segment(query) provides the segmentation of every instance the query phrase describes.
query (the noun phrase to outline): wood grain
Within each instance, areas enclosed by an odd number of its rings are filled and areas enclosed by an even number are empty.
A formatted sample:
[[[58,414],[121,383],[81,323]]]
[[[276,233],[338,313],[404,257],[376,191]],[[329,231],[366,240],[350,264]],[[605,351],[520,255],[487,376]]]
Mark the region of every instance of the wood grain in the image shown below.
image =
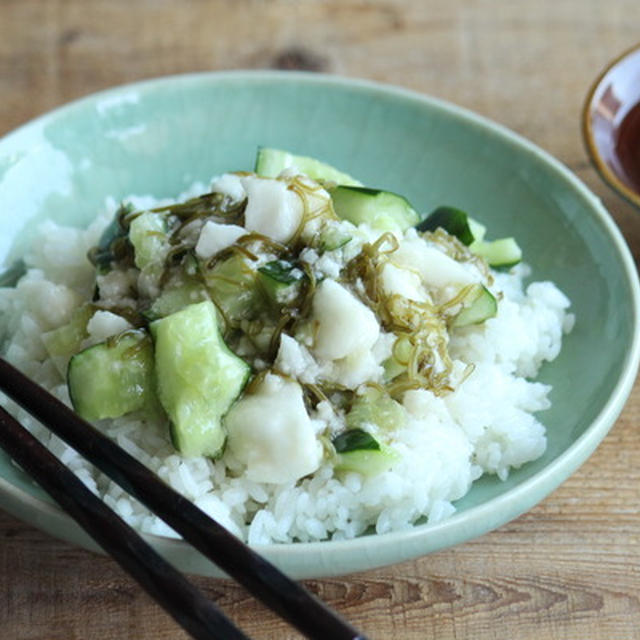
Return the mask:
[[[639,215],[603,186],[588,163],[580,138],[578,119],[584,95],[597,72],[611,58],[640,39],[640,14],[636,0],[539,0],[533,4],[508,0],[402,1],[239,0],[235,2],[190,0],[178,3],[167,0],[1,0],[0,5],[0,135],[37,115],[72,99],[109,86],[158,75],[199,70],[249,68],[303,68],[392,83],[446,99],[491,118],[523,134],[563,161],[602,198],[623,232],[635,256],[640,256]],[[638,384],[615,427],[589,461],[560,488],[528,514],[477,540],[401,565],[337,579],[307,581],[306,585],[375,638],[505,640],[627,640],[640,638],[640,389]],[[107,559],[73,548],[0,513],[0,636],[3,640],[184,639],[186,635]],[[286,640],[299,637],[234,584],[198,578],[197,583],[255,638]]]

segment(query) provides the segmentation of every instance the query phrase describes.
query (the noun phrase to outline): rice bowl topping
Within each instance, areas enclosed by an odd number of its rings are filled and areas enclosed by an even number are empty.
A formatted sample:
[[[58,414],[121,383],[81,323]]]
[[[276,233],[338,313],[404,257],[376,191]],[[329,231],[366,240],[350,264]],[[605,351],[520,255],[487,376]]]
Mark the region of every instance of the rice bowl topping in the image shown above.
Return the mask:
[[[141,195],[106,203],[105,211],[85,230],[44,223],[24,260],[26,272],[14,285],[0,288],[0,343],[6,358],[89,420],[233,533],[253,544],[351,538],[372,530],[380,534],[410,527],[418,521],[437,522],[455,512],[455,504],[484,473],[506,479],[510,471],[543,455],[546,445],[545,428],[535,414],[549,407],[550,386],[534,381],[542,365],[558,356],[563,336],[574,325],[568,298],[551,282],[530,281],[530,269],[519,258],[510,239],[488,242],[482,225],[470,218],[464,228],[447,226],[462,213],[445,206],[430,216],[420,215],[398,194],[363,187],[349,176],[313,160],[264,149],[254,173],[226,173],[167,202]],[[177,534],[6,398],[2,401],[12,412],[117,513],[140,531],[169,536]]]

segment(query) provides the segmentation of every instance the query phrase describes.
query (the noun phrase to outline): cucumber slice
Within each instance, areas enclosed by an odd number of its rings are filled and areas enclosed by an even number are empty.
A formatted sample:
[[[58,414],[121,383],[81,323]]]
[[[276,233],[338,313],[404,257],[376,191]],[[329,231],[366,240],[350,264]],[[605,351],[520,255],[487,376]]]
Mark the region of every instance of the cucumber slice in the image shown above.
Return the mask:
[[[232,253],[228,258],[215,262],[211,268],[206,260],[200,260],[199,267],[209,295],[221,314],[225,324],[224,331],[239,327],[242,320],[253,318],[260,310],[257,282],[258,273],[249,259],[238,253]]]
[[[475,242],[481,242],[484,238],[486,231],[486,227],[471,217],[465,212],[459,209],[448,206],[442,206],[437,208],[416,226],[417,230],[422,232],[427,231],[433,231],[439,227],[443,228],[448,233],[455,236],[465,245],[469,246]]]
[[[398,459],[398,455],[393,449],[380,443],[366,431],[359,429],[350,429],[340,434],[332,441],[338,457],[335,467],[335,471],[354,471],[368,477],[374,476],[388,470]]]
[[[164,258],[168,248],[167,225],[165,217],[159,214],[150,212],[144,212],[136,217],[131,223],[129,231],[129,239],[134,248],[135,264],[141,270],[164,262]]]
[[[486,227],[474,219],[472,217],[468,216],[467,222],[472,234],[474,241],[483,241],[486,233]]]
[[[363,395],[356,396],[353,404],[346,416],[347,427],[351,430],[361,429],[363,425],[372,425],[383,431],[393,431],[403,426],[406,421],[406,411],[403,406],[391,398],[388,394],[370,387]]]
[[[74,310],[70,322],[57,328],[42,334],[42,340],[46,350],[50,357],[55,358],[61,356],[70,356],[78,351],[83,340],[88,337],[87,324],[97,309],[91,304],[86,304]]]
[[[416,229],[421,232],[434,231],[438,228],[442,228],[448,233],[458,238],[461,242],[467,246],[471,244],[475,239],[469,221],[468,215],[462,210],[447,206],[442,206],[437,208],[423,220],[416,225]]]
[[[110,270],[112,262],[123,257],[132,249],[127,239],[128,230],[122,225],[123,217],[133,212],[133,206],[128,204],[123,203],[119,207],[110,223],[103,231],[97,245],[90,250],[88,256],[89,260],[95,265],[99,273],[103,273]]]
[[[338,435],[333,441],[332,441],[337,453],[345,453],[360,450],[380,450],[380,445],[376,439],[369,433],[361,429],[350,429]]]
[[[490,266],[498,268],[509,268],[519,263],[522,258],[522,251],[513,237],[508,237],[490,241],[477,241],[471,244],[469,248],[473,253],[484,258]]]
[[[419,217],[406,198],[395,193],[364,187],[340,185],[329,189],[335,211],[339,218],[345,219],[356,225],[365,223],[376,229],[383,231],[403,231],[419,223]]]
[[[155,341],[155,365],[158,397],[171,421],[172,438],[177,449],[185,456],[218,456],[221,452],[227,438],[220,421],[243,389],[250,375],[250,366],[230,351],[222,339],[218,327],[215,306],[209,301],[191,305],[178,312],[152,323],[150,328]]]
[[[9,287],[15,287],[17,283],[27,271],[26,263],[22,259],[18,259],[1,272],[0,273],[0,288]]]
[[[292,263],[285,260],[276,260],[268,263],[258,269],[259,274],[273,283],[282,284],[291,284],[299,281],[304,277],[304,273]]]
[[[149,322],[162,318],[177,312],[189,305],[209,299],[205,288],[198,282],[194,280],[169,288],[164,289],[158,298],[156,298],[150,308],[142,314]]]
[[[318,180],[347,185],[361,185],[361,183],[347,174],[336,169],[330,165],[310,157],[291,154],[289,152],[277,149],[260,147],[258,150],[255,165],[255,173],[261,176],[272,178],[278,177],[283,170],[292,167],[296,168],[313,180]]]
[[[305,273],[299,268],[290,262],[283,260],[276,260],[268,263],[258,269],[258,283],[265,295],[269,303],[273,307],[279,307],[295,300],[299,294],[301,286],[306,277]]]
[[[486,287],[481,286],[478,296],[473,301],[470,305],[464,308],[456,317],[453,323],[453,327],[462,327],[474,324],[478,324],[496,315],[497,311],[497,303],[496,299]]]
[[[390,381],[407,371],[408,366],[413,348],[411,341],[408,336],[399,336],[395,342],[392,351],[392,355],[383,362],[385,381]]]
[[[115,418],[145,408],[157,408],[153,379],[153,347],[149,335],[141,330],[127,333],[85,349],[71,358],[68,370],[68,386],[70,398],[74,408],[79,415],[88,420],[99,420],[107,418]]]
[[[390,469],[399,458],[398,454],[389,447],[381,446],[380,450],[360,450],[339,454],[338,461],[334,468],[338,471],[346,472],[350,471],[359,473],[367,477],[372,477]]]
[[[314,243],[317,248],[320,252],[332,251],[340,248],[349,243],[352,239],[352,235],[338,226],[329,225],[320,230]]]
[[[390,357],[382,363],[384,370],[384,378],[386,382],[390,382],[399,376],[407,371],[407,364],[405,363],[403,364],[399,362],[394,358]]]
[[[335,466],[336,471],[355,471],[366,476],[373,476],[388,470],[398,459],[398,454],[388,446],[378,441],[367,429],[373,428],[375,432],[392,431],[402,426],[406,420],[406,409],[384,392],[372,388],[356,398],[352,407],[346,417],[347,430],[334,438],[333,444],[338,454],[338,460]]]
[[[513,266],[521,261],[522,253],[514,238],[504,238],[491,241],[484,241],[486,230],[484,226],[471,218],[463,211],[452,207],[444,206],[436,209],[426,218],[416,225],[416,229],[421,232],[432,231],[439,227],[456,237],[475,254],[484,258],[490,266],[505,268]]]

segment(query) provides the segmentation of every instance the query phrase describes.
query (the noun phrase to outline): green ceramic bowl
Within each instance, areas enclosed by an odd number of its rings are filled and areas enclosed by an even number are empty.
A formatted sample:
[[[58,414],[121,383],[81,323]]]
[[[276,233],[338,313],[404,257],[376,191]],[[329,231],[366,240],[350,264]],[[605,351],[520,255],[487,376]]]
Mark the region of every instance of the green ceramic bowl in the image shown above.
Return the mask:
[[[344,541],[266,546],[258,549],[294,577],[327,576],[363,570],[408,559],[479,536],[526,511],[561,484],[594,450],[616,419],[632,387],[639,359],[638,314],[639,287],[634,264],[620,233],[599,201],[564,166],[530,143],[503,128],[459,108],[411,92],[364,82],[317,75],[262,72],[237,72],[171,77],[119,88],[75,102],[31,122],[0,141],[0,257],[7,262],[20,255],[35,224],[47,217],[84,226],[100,208],[108,194],[117,198],[134,192],[172,197],[193,182],[230,169],[251,169],[257,145],[275,146],[324,159],[372,185],[403,193],[422,211],[444,203],[466,209],[488,224],[494,236],[515,235],[538,279],[553,279],[572,300],[577,323],[557,360],[543,368],[540,379],[553,385],[553,407],[541,417],[548,428],[548,450],[542,458],[512,473],[505,483],[489,476],[476,483],[449,520],[396,533]],[[20,518],[73,543],[95,548],[85,535],[6,458],[0,454],[0,505]],[[219,576],[214,567],[182,542],[149,536],[152,543],[185,571]]]

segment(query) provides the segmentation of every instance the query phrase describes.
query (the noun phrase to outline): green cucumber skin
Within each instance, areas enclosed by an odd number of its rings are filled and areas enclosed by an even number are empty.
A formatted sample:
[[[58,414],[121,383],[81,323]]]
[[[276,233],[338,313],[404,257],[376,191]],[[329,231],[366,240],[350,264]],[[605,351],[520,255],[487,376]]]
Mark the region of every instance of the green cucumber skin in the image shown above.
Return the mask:
[[[418,215],[406,198],[392,192],[364,187],[339,185],[329,189],[335,211],[339,218],[347,220],[356,226],[365,223],[374,228],[386,231],[403,231],[416,225],[419,221]]]
[[[89,258],[96,268],[99,273],[104,273],[111,270],[111,264],[117,257],[124,246],[128,245],[128,229],[122,225],[122,218],[133,212],[133,207],[129,204],[122,203],[111,221],[103,231],[99,239],[98,243],[90,253]]]
[[[448,206],[442,206],[435,209],[432,213],[416,225],[416,229],[421,232],[433,231],[438,228],[442,228],[448,233],[456,237],[469,248],[471,252],[485,259],[490,266],[495,268],[506,269],[516,265],[521,261],[522,252],[516,241],[510,237],[488,241],[484,241],[485,228],[470,217],[462,210]]]
[[[482,286],[480,293],[470,306],[462,310],[456,317],[453,323],[453,327],[463,327],[475,324],[479,324],[493,317],[497,314],[497,300],[493,295],[486,287]]]
[[[87,348],[72,357],[69,363],[67,376],[69,393],[73,407],[80,416],[90,421],[118,417],[134,411],[158,406],[154,389],[153,366],[153,348],[149,335],[142,331],[133,331]]]
[[[346,453],[359,450],[380,450],[380,446],[376,439],[369,433],[359,428],[354,428],[343,432],[334,438],[332,441],[337,453]]]
[[[320,252],[333,251],[343,247],[352,240],[353,236],[350,234],[340,230],[329,229],[327,230],[321,231],[318,237],[317,247]]]
[[[259,274],[278,284],[288,285],[299,281],[302,276],[298,277],[295,272],[296,270],[301,271],[294,264],[283,260],[276,260],[266,264],[258,269]]]
[[[377,475],[389,469],[398,458],[397,453],[389,447],[381,444],[367,431],[357,428],[345,430],[334,438],[332,442],[337,454],[337,459],[334,469],[339,472],[357,472],[367,477]]]
[[[0,274],[0,288],[9,287],[15,287],[20,279],[27,273],[27,267],[25,262],[21,259],[15,261],[5,268]]]
[[[277,313],[282,307],[286,306],[288,301],[293,300],[298,296],[303,284],[307,279],[306,275],[298,266],[283,260],[268,263],[258,269],[257,282],[258,287],[265,299],[268,306],[273,313]]]
[[[386,446],[382,446],[378,449],[360,449],[338,454],[337,462],[334,468],[338,472],[356,472],[366,477],[371,477],[389,470],[399,459],[399,455],[392,449]]]
[[[475,239],[469,223],[468,215],[463,210],[448,206],[442,206],[437,208],[423,220],[415,226],[419,232],[434,231],[438,228],[442,228],[448,233],[458,238],[464,245],[469,246]]]

